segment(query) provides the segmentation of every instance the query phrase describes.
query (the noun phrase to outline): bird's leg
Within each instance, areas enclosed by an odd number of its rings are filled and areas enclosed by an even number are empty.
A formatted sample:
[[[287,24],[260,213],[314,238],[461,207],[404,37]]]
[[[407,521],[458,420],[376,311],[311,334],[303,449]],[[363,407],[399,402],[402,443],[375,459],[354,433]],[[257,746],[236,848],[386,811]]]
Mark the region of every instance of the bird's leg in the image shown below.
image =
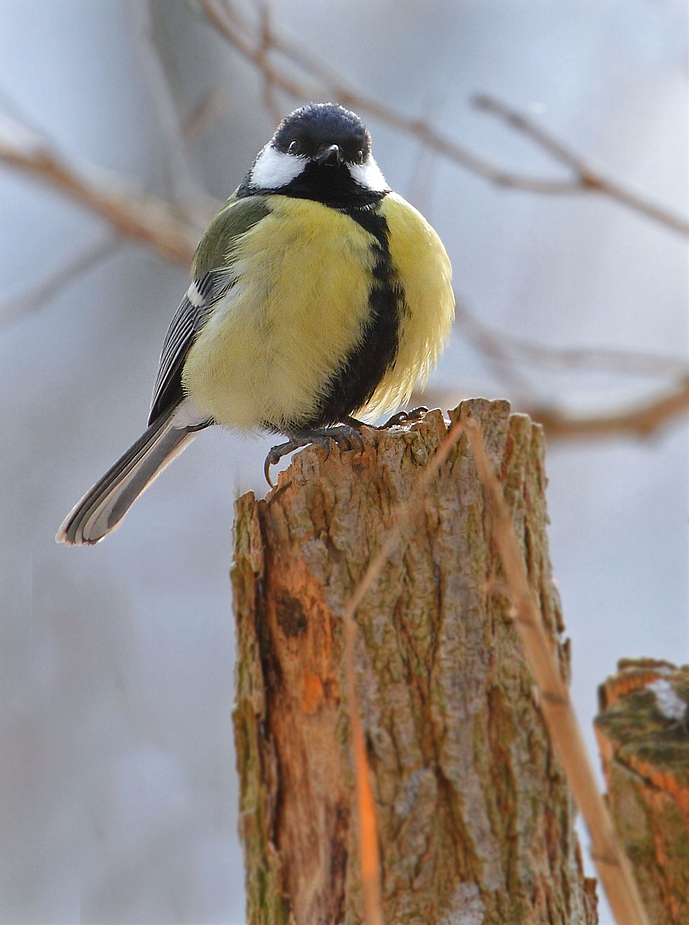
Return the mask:
[[[270,477],[270,467],[276,464],[285,456],[297,449],[313,444],[321,446],[325,452],[325,460],[329,455],[332,441],[342,450],[352,450],[355,443],[360,455],[364,450],[364,444],[357,427],[358,423],[347,419],[347,423],[329,427],[300,432],[292,435],[288,441],[272,448],[267,455],[264,464],[264,473],[269,485],[274,487]]]

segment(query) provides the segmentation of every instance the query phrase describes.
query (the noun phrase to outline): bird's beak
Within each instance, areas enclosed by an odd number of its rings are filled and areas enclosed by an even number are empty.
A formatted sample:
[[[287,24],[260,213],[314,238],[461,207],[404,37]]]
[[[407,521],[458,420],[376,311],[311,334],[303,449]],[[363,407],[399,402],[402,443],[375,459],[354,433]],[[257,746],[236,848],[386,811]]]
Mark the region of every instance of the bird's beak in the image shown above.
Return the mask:
[[[341,151],[337,144],[333,144],[323,148],[318,154],[315,159],[318,164],[327,166],[338,167],[343,163],[343,159]]]

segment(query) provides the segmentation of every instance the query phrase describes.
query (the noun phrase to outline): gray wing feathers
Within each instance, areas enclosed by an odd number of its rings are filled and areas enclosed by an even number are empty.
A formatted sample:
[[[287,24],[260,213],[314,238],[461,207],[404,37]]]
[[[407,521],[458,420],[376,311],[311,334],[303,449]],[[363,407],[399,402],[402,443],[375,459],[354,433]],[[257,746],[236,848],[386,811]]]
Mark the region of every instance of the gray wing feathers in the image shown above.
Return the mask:
[[[60,527],[55,540],[71,545],[95,544],[117,526],[133,502],[173,458],[182,451],[198,430],[213,422],[192,420],[185,406],[182,384],[182,370],[188,352],[196,336],[206,322],[214,304],[236,282],[232,270],[232,255],[239,238],[271,212],[264,197],[256,196],[238,200],[234,194],[213,220],[198,247],[194,261],[194,278],[172,321],[164,341],[147,430],[76,505]]]
[[[172,408],[158,418],[77,504],[69,514],[58,531],[56,541],[70,545],[95,544],[117,526],[131,505],[156,477],[188,444],[196,434],[196,429],[188,427],[177,427],[173,424],[176,408]]]
[[[149,417],[149,423],[182,398],[181,374],[187,354],[196,336],[206,322],[213,306],[236,282],[232,267],[233,253],[240,238],[271,212],[263,196],[255,196],[238,200],[233,196],[214,218],[198,246],[194,261],[194,278],[172,321],[164,341]]]
[[[198,295],[198,304],[192,304],[188,295],[184,297],[171,323],[163,343],[150,411],[148,424],[152,423],[168,406],[181,398],[181,371],[188,352],[198,331],[202,328],[211,305],[217,299],[215,274],[209,273],[199,280],[195,280],[192,285]]]

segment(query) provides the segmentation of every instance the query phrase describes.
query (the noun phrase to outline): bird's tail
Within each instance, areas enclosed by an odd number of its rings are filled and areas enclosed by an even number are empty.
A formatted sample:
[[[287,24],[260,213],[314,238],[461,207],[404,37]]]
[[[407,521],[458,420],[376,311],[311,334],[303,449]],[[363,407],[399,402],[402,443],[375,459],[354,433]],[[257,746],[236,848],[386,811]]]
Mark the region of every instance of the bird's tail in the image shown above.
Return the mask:
[[[69,545],[93,545],[114,530],[138,496],[147,488],[156,477],[192,440],[202,425],[191,426],[178,420],[178,406],[172,408],[153,422],[143,434],[84,496],[69,513],[57,532],[56,542],[63,542]]]

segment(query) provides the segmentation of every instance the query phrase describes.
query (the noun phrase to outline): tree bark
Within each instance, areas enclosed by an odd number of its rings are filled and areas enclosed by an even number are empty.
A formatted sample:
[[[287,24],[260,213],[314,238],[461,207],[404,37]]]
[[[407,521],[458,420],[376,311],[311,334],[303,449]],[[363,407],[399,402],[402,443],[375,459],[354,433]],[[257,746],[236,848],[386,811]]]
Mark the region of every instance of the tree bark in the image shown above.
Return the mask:
[[[609,801],[617,829],[630,859],[650,918],[654,925],[687,925],[689,921],[689,709],[689,666],[678,668],[668,663],[645,659],[619,662],[617,675],[610,678],[599,689],[600,713],[596,720],[596,730],[604,766]]]
[[[583,878],[571,796],[549,741],[503,590],[488,508],[464,435],[421,501],[419,513],[404,529],[380,579],[358,608],[357,683],[374,791],[383,870],[383,919],[391,925],[556,925],[591,925],[596,922],[594,883]],[[233,577],[237,638],[235,734],[241,785],[241,835],[245,850],[248,920],[252,925],[353,925],[362,921],[353,775],[344,689],[342,609],[393,524],[395,504],[407,501],[422,470],[448,431],[438,410],[412,426],[384,431],[364,429],[364,456],[310,448],[298,454],[264,502],[247,493],[237,501]],[[463,401],[451,417],[474,418],[482,425],[487,450],[504,488],[532,584],[564,672],[568,672],[568,648],[547,551],[543,432],[524,415],[510,415],[508,402]]]

